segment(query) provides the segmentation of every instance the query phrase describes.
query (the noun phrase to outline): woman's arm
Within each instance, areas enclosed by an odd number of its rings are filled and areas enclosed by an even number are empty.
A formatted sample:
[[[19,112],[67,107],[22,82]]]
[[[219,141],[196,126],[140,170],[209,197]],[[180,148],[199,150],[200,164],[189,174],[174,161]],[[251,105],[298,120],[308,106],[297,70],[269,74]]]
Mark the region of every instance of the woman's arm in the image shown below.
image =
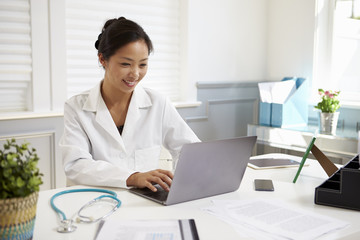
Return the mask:
[[[175,169],[180,152],[183,145],[196,142],[200,142],[200,140],[192,130],[182,118],[176,109],[170,101],[170,100],[166,99],[166,102],[164,110],[163,125],[163,146],[168,149],[172,157],[173,165],[173,169]]]
[[[65,104],[64,111],[64,132],[60,142],[60,147],[62,151],[63,166],[66,175],[69,180],[76,184],[92,185],[97,186],[122,187],[127,188],[126,180],[134,171],[122,168],[115,165],[107,160],[101,159],[93,159],[93,157],[90,153],[92,148],[91,141],[86,133],[84,128],[81,123],[78,115],[74,108],[68,104]]]

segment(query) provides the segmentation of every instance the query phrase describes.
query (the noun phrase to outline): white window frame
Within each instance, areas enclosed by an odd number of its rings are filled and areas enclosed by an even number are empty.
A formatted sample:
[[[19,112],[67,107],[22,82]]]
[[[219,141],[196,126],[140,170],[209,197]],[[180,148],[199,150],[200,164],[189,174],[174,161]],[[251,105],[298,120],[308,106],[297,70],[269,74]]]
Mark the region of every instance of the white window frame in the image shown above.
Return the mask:
[[[333,51],[334,27],[336,0],[317,0],[316,5],[316,18],[314,52],[314,73],[313,71],[312,93],[311,102],[314,104],[319,101],[319,96],[317,91],[319,88],[337,90],[335,86],[337,85],[336,80],[331,74]],[[350,92],[341,92],[340,97],[342,107],[360,108],[360,98],[354,98],[354,94]]]
[[[63,21],[65,13],[64,5],[63,1],[47,0],[30,0],[30,2],[31,47],[32,69],[31,84],[30,84],[26,111],[16,111],[2,112],[0,115],[2,118],[28,116],[34,114],[56,112],[62,112],[66,94],[65,63],[64,44],[65,40],[64,29],[61,25]]]
[[[53,30],[54,24],[61,22],[56,20],[56,15],[61,16],[61,1],[35,0],[30,0],[31,16],[32,42],[33,71],[32,84],[32,107],[30,111],[35,112],[46,112],[57,111],[63,108],[63,102],[65,98],[62,97],[64,93],[65,85],[61,85],[61,81],[65,82],[65,78],[61,79],[61,72],[66,69],[61,69],[62,65],[62,61],[65,61],[65,57],[61,58],[61,54],[57,55],[56,48],[61,49],[61,43],[63,39],[61,37],[61,28],[56,29],[56,31]],[[53,61],[56,57],[57,61]]]

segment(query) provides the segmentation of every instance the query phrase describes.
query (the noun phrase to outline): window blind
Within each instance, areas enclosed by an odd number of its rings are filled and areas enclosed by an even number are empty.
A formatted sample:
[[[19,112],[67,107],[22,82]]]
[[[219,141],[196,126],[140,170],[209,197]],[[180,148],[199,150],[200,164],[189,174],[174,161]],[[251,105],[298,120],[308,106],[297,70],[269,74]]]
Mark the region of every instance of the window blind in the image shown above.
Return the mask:
[[[94,44],[106,20],[112,18],[116,18],[123,16],[140,24],[148,34],[154,45],[154,51],[149,58],[149,62],[148,73],[140,83],[144,86],[149,87],[159,91],[174,100],[178,100],[180,96],[180,49],[179,34],[180,30],[179,21],[179,0],[109,0],[66,0],[66,36],[67,58],[67,86],[68,97],[86,90],[92,87],[103,79],[104,71],[98,61],[97,54]]]
[[[20,111],[24,111],[28,110],[30,106],[29,102],[30,100],[32,75],[31,38],[30,11],[30,5],[29,0],[2,0],[0,3],[0,112]]]

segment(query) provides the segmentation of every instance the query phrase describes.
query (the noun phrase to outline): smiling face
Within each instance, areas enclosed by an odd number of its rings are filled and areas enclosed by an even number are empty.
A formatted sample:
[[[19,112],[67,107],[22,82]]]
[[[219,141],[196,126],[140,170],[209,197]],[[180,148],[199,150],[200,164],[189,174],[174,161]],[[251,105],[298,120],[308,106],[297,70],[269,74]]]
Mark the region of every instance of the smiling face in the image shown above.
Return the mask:
[[[103,66],[105,70],[105,75],[104,79],[103,86],[114,91],[123,93],[127,94],[131,94],[137,85],[142,79],[146,74],[148,66],[148,48],[146,44],[143,40],[138,40],[140,41],[132,42],[120,48],[106,61],[100,53],[99,56],[99,61]]]

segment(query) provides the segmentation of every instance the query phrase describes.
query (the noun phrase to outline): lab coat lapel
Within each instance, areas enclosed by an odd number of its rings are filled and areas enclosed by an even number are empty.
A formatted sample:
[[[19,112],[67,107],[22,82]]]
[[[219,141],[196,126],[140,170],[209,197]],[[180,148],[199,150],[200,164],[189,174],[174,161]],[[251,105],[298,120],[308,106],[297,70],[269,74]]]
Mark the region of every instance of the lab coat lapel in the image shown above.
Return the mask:
[[[99,101],[96,114],[96,120],[99,124],[101,126],[105,129],[107,133],[113,137],[119,143],[125,152],[125,147],[122,139],[108,109],[105,103],[101,97]]]
[[[126,151],[123,140],[120,135],[113,120],[109,111],[101,95],[100,88],[101,84],[100,82],[97,86],[90,90],[89,97],[85,103],[83,109],[86,111],[90,111],[95,112],[95,119],[98,124],[110,135],[117,141],[123,150],[124,151]]]
[[[139,124],[136,124],[139,119],[141,115],[140,109],[150,107],[152,104],[151,100],[147,93],[145,91],[141,86],[137,86],[134,91],[130,103],[127,114],[123,132],[122,136],[124,141],[126,142],[127,137],[132,137],[130,136],[134,133],[135,129],[138,125]]]

